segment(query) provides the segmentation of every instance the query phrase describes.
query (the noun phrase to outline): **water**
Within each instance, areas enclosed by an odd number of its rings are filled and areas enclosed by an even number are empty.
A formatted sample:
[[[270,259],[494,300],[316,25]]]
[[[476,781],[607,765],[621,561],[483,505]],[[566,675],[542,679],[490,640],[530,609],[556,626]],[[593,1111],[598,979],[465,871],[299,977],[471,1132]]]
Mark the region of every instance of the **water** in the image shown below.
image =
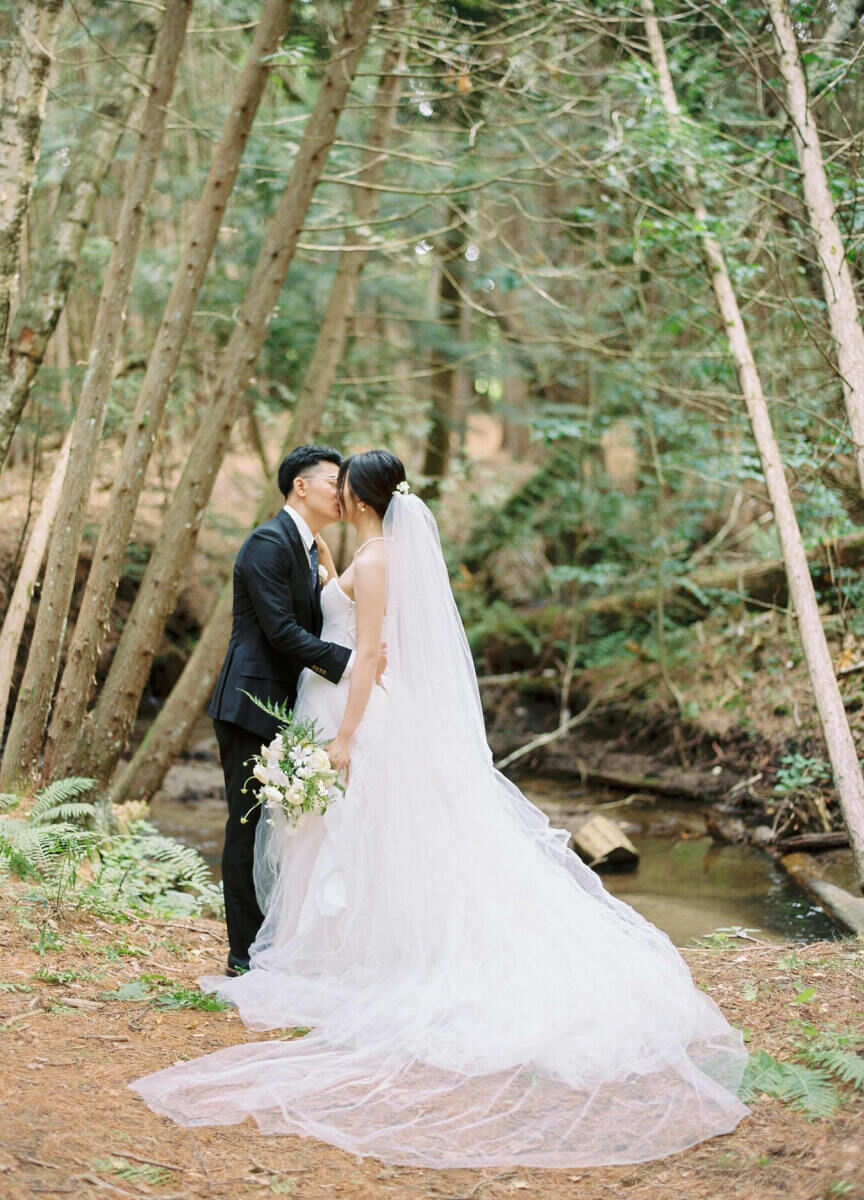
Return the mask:
[[[785,877],[766,854],[751,845],[720,845],[704,834],[705,818],[694,806],[680,807],[661,799],[644,810],[622,804],[620,796],[575,791],[570,785],[545,780],[521,784],[531,799],[547,812],[554,824],[566,827],[586,806],[603,805],[609,816],[620,821],[641,854],[638,869],[627,873],[603,873],[604,885],[664,931],[681,947],[719,928],[739,928],[760,931],[754,935],[767,940],[806,942],[842,936],[836,925]],[[197,848],[218,876],[226,810],[221,794],[221,770],[213,763],[180,763],[168,777],[169,791],[154,799],[151,815],[161,831]],[[193,799],[171,798],[181,793]]]

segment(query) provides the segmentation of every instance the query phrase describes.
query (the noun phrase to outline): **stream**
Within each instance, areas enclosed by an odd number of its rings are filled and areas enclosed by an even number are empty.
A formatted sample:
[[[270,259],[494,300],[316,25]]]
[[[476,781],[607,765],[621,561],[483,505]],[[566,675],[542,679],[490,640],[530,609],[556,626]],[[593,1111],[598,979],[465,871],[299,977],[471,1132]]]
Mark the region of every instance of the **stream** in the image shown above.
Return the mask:
[[[640,798],[639,805],[625,802],[619,794],[581,788],[565,782],[538,779],[519,782],[524,792],[548,814],[553,824],[566,827],[573,818],[586,811],[602,811],[619,822],[640,853],[638,869],[624,873],[602,872],[604,885],[668,934],[676,945],[683,946],[718,929],[742,928],[765,940],[806,942],[839,937],[842,933],[814,902],[805,897],[759,848],[747,844],[718,844],[705,831],[705,814],[696,807],[660,798]],[[219,878],[222,838],[225,816],[221,770],[208,754],[175,765],[151,805],[152,819],[162,832],[197,848]]]

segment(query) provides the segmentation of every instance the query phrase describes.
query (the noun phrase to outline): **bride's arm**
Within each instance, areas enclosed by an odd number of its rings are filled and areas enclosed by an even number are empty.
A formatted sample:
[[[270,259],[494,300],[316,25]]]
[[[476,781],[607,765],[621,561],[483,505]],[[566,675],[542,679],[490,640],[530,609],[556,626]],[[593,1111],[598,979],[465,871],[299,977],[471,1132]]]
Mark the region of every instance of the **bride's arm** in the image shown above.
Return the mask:
[[[378,671],[386,602],[386,585],[387,551],[384,543],[375,543],[355,559],[353,581],[357,618],[357,653],[351,672],[347,704],[340,728],[328,748],[331,760],[337,768],[349,768],[351,752],[351,741],[363,717]]]

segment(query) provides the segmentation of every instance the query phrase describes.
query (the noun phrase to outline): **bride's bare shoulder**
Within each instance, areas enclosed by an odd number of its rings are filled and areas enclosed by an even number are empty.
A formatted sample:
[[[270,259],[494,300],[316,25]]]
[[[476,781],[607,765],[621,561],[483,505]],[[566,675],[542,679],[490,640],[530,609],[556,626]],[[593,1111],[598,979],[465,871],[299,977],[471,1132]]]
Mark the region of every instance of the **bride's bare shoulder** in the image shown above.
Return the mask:
[[[353,559],[353,572],[355,583],[355,592],[358,583],[361,588],[374,585],[385,578],[389,554],[389,539],[380,538],[370,540],[357,549]]]

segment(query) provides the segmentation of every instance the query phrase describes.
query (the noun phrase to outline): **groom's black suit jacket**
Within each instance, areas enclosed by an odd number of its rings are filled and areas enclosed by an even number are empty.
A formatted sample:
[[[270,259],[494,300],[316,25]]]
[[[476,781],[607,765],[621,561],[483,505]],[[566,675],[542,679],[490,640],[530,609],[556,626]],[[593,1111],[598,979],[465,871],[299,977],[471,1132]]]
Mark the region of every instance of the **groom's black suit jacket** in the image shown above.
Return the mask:
[[[269,741],[277,731],[277,722],[244,695],[246,691],[264,700],[294,704],[300,671],[306,666],[335,684],[340,680],[350,656],[350,649],[319,639],[322,623],[319,583],[313,579],[307,554],[295,522],[283,509],[275,517],[253,530],[237,554],[233,575],[233,612],[232,631],[227,653],[207,713],[213,718],[239,726]]]

